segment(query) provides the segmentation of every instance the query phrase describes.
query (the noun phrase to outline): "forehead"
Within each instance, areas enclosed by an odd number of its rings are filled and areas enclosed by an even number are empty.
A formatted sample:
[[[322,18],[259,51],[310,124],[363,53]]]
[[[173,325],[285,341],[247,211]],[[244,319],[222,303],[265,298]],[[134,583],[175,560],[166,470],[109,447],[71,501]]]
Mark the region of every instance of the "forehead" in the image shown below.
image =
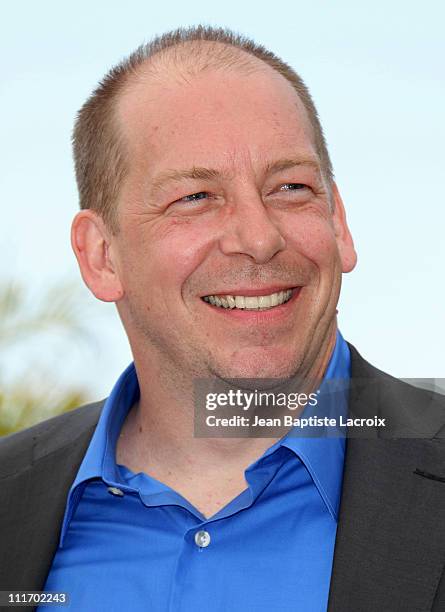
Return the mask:
[[[231,68],[206,69],[192,75],[173,69],[160,73],[143,75],[128,86],[117,103],[117,120],[124,137],[133,171],[136,167],[143,167],[144,173],[153,174],[163,167],[189,166],[193,165],[206,166],[210,160],[213,166],[248,163],[260,160],[267,164],[274,161],[273,157],[294,156],[300,154],[317,158],[311,126],[305,109],[296,92],[285,78],[268,66],[257,60],[250,70]]]

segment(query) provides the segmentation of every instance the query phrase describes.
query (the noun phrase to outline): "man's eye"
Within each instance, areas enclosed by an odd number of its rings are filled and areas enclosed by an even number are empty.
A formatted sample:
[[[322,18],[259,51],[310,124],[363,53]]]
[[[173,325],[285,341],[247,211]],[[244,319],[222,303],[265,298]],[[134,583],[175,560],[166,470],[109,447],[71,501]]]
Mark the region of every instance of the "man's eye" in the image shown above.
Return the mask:
[[[307,188],[307,185],[299,183],[286,183],[288,184],[284,184],[281,186],[281,190],[288,191],[299,190]]]
[[[179,201],[191,202],[200,200],[204,199],[208,197],[208,193],[206,192],[199,192],[191,194],[190,194],[181,198]]]
[[[217,198],[213,192],[201,191],[188,194],[173,201],[167,206],[167,210],[174,214],[190,215],[203,213],[212,209],[212,205]]]

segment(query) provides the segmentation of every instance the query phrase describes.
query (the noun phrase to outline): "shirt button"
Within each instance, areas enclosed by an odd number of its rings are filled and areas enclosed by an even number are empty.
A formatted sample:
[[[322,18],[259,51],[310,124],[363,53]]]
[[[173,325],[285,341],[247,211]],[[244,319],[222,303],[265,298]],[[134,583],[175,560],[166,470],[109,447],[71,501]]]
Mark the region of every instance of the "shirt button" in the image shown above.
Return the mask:
[[[207,531],[201,530],[202,531],[198,531],[195,535],[195,544],[201,548],[206,548],[210,543],[210,539],[211,541],[210,535]]]
[[[108,492],[113,495],[116,496],[123,497],[124,495],[123,491],[120,489],[116,487],[115,487],[112,486],[108,487]]]

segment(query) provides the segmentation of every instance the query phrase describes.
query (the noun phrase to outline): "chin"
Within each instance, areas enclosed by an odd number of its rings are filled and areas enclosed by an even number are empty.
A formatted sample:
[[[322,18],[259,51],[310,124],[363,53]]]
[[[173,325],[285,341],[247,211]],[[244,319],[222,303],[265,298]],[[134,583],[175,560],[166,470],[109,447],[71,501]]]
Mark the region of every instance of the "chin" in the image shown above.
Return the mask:
[[[224,364],[220,363],[214,363],[213,372],[219,377],[224,379],[243,378],[267,379],[282,378],[288,378],[294,376],[298,371],[301,357],[289,352],[276,349],[272,350],[264,350],[264,348],[258,348],[240,351]]]

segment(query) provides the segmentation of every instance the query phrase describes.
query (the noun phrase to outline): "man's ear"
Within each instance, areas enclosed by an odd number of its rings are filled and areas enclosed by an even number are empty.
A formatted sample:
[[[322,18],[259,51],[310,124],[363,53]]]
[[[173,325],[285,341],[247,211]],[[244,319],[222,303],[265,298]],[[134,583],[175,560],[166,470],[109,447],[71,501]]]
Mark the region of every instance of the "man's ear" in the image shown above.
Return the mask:
[[[347,224],[345,209],[336,184],[333,182],[332,189],[332,197],[333,213],[332,213],[335,235],[342,263],[342,271],[345,273],[353,270],[357,261],[357,255],[354,246],[353,240]]]
[[[110,254],[111,233],[106,227],[101,217],[92,210],[83,210],[74,217],[71,230],[71,244],[77,259],[82,277],[84,281],[96,298],[106,302],[115,302],[121,299],[124,294],[123,288],[115,265]]]

